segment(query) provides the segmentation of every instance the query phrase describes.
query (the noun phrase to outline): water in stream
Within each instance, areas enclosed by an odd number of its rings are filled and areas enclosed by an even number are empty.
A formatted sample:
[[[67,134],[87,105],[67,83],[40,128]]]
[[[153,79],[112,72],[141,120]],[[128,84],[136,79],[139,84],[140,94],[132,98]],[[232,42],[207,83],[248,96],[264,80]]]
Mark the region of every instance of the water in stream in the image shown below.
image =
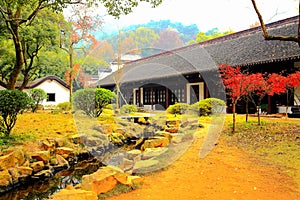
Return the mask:
[[[83,175],[89,174],[97,171],[99,167],[104,166],[96,159],[91,159],[91,160],[78,163],[77,165],[66,170],[61,171],[57,173],[52,177],[44,180],[30,180],[18,187],[6,193],[0,195],[0,200],[43,200],[49,198],[53,194],[64,188],[68,185],[76,185],[80,183]]]

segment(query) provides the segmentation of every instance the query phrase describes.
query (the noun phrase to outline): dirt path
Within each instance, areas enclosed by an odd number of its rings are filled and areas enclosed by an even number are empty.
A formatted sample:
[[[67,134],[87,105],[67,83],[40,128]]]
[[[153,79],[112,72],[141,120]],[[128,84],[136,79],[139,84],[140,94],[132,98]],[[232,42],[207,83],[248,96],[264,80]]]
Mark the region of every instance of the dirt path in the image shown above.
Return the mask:
[[[123,200],[159,200],[166,199],[170,200],[195,199],[240,199],[283,200],[287,199],[292,200],[300,199],[300,193],[295,191],[299,189],[293,182],[292,179],[282,172],[275,166],[269,165],[256,158],[252,158],[244,152],[233,146],[228,145],[221,139],[218,144],[209,155],[201,160],[198,155],[201,144],[201,140],[197,139],[183,156],[167,168],[158,172],[149,175],[144,177],[142,188],[133,191],[129,193],[114,197],[109,199],[114,200],[120,199]]]

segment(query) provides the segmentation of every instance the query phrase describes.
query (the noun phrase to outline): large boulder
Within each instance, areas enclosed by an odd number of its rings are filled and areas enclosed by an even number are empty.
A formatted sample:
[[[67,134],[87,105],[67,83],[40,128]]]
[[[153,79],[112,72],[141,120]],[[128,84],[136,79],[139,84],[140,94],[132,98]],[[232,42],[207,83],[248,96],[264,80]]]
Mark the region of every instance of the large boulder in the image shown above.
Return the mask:
[[[26,178],[31,175],[32,175],[33,169],[29,167],[28,167],[20,166],[22,167],[17,167],[17,168],[20,178]]]
[[[145,160],[157,157],[165,153],[168,149],[167,147],[160,147],[158,148],[146,148],[142,155],[142,160]]]
[[[7,169],[0,171],[0,187],[4,187],[2,186],[6,187],[9,186],[12,182],[12,180],[13,182],[12,177]]]
[[[169,145],[169,139],[165,137],[161,137],[157,136],[158,137],[152,137],[154,138],[145,141],[141,148],[141,150],[146,150],[144,149],[151,148],[164,147],[168,145]]]
[[[132,170],[132,174],[144,174],[149,172],[156,171],[156,170],[158,167],[159,161],[154,159],[151,159],[147,160],[143,160],[136,162]]]
[[[115,167],[103,167],[94,173],[89,175],[85,175],[82,177],[82,181],[81,185],[83,190],[93,191],[94,192],[98,195],[102,193],[105,193],[111,190],[118,184],[118,180],[113,176],[118,173],[122,173],[124,172],[120,169]]]
[[[69,156],[73,153],[74,150],[72,148],[64,147],[58,147],[60,148],[56,148],[56,154],[61,155],[65,158]]]
[[[0,157],[0,170],[4,170],[10,168],[15,167],[15,159],[13,151],[12,153]]]
[[[42,161],[45,163],[43,164],[48,164],[50,160],[50,151],[38,151],[36,152],[31,156],[33,160],[34,159],[38,161]]]
[[[24,154],[21,150],[17,150],[5,155],[0,157],[0,170],[4,170],[10,168],[16,167],[17,166],[21,166],[25,163],[25,159]]]
[[[135,150],[131,150],[127,152],[126,157],[126,158],[130,160],[137,161],[141,159],[141,152],[142,154],[141,150],[139,150],[133,149]]]
[[[92,191],[88,191],[80,189],[75,189],[71,186],[67,186],[67,188],[65,189],[60,190],[59,192],[53,195],[52,195],[50,199],[57,200],[98,200],[97,194],[96,193]]]
[[[33,170],[34,173],[38,172],[42,170],[43,170],[44,166],[45,166],[43,161],[36,161],[38,162],[34,162],[30,164],[30,166]]]

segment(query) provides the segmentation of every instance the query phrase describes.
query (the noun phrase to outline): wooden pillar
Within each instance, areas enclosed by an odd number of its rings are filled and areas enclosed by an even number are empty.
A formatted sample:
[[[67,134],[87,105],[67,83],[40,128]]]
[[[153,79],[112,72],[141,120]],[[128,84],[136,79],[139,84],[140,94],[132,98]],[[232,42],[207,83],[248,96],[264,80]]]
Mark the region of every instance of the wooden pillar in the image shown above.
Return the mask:
[[[205,86],[205,98],[209,98],[209,91],[207,86],[204,82]]]
[[[166,108],[170,107],[169,106],[169,96],[168,89],[166,86],[166,91],[165,98]]]
[[[153,111],[153,87],[151,87],[150,92],[150,102],[151,100],[150,104],[151,102],[151,108]]]

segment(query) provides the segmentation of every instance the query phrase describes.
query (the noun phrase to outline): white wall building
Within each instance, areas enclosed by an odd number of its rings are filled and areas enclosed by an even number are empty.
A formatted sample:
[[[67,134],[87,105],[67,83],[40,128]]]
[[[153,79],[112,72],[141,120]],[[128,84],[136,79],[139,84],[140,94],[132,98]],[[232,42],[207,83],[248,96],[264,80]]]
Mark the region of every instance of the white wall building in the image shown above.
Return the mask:
[[[47,99],[45,99],[42,103],[42,105],[46,108],[51,108],[51,107],[63,102],[69,102],[70,100],[69,95],[69,87],[64,81],[59,78],[55,76],[45,76],[47,77],[40,78],[33,81],[28,84],[24,90],[24,91],[28,91],[31,89],[36,88],[43,89],[47,94]]]

